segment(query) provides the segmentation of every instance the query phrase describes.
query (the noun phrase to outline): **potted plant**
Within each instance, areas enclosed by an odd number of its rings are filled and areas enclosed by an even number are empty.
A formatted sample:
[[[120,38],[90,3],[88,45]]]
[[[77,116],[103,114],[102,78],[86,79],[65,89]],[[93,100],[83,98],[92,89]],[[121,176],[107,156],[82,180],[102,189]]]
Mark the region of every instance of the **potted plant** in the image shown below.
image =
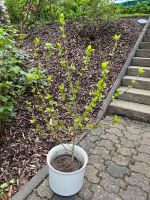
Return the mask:
[[[56,146],[50,150],[47,156],[47,162],[49,170],[49,183],[52,190],[56,193],[63,196],[68,196],[73,195],[79,191],[83,184],[84,174],[88,159],[87,153],[80,147],[76,145],[76,138],[79,132],[97,127],[96,123],[92,122],[90,116],[98,102],[102,101],[104,97],[103,92],[106,87],[106,82],[111,62],[110,61],[106,61],[101,64],[101,77],[99,78],[96,86],[90,94],[90,98],[82,109],[80,107],[77,103],[77,99],[81,93],[82,84],[85,79],[85,75],[88,70],[92,53],[94,50],[90,44],[86,49],[80,69],[75,66],[68,58],[68,50],[65,44],[66,37],[65,32],[65,24],[64,15],[62,14],[60,18],[60,29],[62,33],[61,35],[62,41],[54,45],[46,42],[44,46],[46,59],[50,59],[53,55],[57,56],[57,65],[61,70],[56,72],[60,75],[61,84],[58,85],[56,78],[45,71],[40,64],[34,69],[34,73],[27,75],[32,84],[32,92],[34,100],[27,102],[29,110],[32,114],[32,119],[29,121],[34,124],[37,131],[42,134],[51,134],[61,145]],[[63,144],[62,140],[60,136],[62,133],[69,135],[72,139],[71,144]],[[33,57],[36,59],[38,57],[38,53],[40,40],[36,37],[34,41],[35,45]],[[113,50],[110,55],[112,58],[120,36],[116,35],[113,37],[115,41]]]

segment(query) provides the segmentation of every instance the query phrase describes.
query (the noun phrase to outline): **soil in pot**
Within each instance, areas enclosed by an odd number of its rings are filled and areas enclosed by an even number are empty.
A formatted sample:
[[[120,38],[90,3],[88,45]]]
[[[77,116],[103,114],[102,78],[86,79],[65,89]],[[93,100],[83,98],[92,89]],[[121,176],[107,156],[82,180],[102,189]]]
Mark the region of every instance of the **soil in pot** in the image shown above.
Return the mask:
[[[80,161],[79,162],[77,158],[74,158],[73,162],[72,160],[72,156],[70,155],[61,155],[56,158],[54,160],[51,164],[54,168],[55,169],[61,172],[73,172],[78,170],[82,167],[82,163]]]

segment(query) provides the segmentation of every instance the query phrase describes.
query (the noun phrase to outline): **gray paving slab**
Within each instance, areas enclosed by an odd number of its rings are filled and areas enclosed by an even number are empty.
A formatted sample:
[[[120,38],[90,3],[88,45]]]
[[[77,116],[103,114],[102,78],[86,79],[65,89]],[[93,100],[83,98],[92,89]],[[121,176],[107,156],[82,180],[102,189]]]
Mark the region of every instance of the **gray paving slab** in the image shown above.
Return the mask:
[[[45,179],[34,191],[26,200],[94,200],[149,200],[150,194],[150,128],[150,124],[142,122],[135,121],[120,117],[121,124],[117,126],[112,124],[112,117],[108,117],[104,122],[105,125],[102,132],[100,129],[95,130],[95,132],[89,133],[79,145],[84,147],[88,144],[86,150],[89,156],[89,161],[88,165],[86,169],[85,178],[84,184],[80,192],[76,195],[69,197],[62,197],[57,195],[53,193],[49,187],[48,183],[48,179]]]

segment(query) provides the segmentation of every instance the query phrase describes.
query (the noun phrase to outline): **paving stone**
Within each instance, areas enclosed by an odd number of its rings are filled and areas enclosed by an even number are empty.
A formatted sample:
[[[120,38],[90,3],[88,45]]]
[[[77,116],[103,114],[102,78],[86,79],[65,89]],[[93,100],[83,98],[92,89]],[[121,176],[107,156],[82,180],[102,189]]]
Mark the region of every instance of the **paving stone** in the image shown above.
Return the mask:
[[[146,145],[140,145],[140,147],[137,147],[137,150],[140,152],[146,153],[150,155],[150,146]]]
[[[147,194],[142,190],[138,187],[136,186],[128,186],[126,191],[122,190],[121,189],[120,194],[124,200],[147,200]]]
[[[117,125],[113,124],[110,125],[109,128],[115,128],[121,130],[125,130],[126,129],[124,125],[125,124],[121,124],[121,123]],[[123,134],[119,132],[119,133],[118,137],[120,134],[122,135]]]
[[[130,158],[128,157],[123,156],[118,153],[115,153],[112,158],[112,162],[113,160],[116,164],[126,166],[129,164]]]
[[[106,170],[112,177],[117,178],[122,178],[126,175],[130,175],[131,173],[131,172],[128,168],[124,166],[120,166],[111,161],[106,161],[105,163],[107,167],[107,170]]]
[[[143,133],[147,132],[150,133],[150,128],[149,124],[146,124],[146,127],[142,128]]]
[[[87,165],[86,169],[85,176],[89,182],[94,183],[95,183],[95,184],[99,182],[100,178],[98,176],[98,172],[99,172],[95,167],[91,165]]]
[[[93,143],[89,141],[86,141],[84,138],[79,144],[86,152],[87,150],[87,154],[90,148],[94,148],[96,145]]]
[[[131,140],[136,141],[140,140],[142,137],[142,135],[140,133],[139,135],[135,134],[132,133],[132,135],[130,132],[126,132],[124,135],[124,137],[131,141]]]
[[[83,199],[87,200],[91,200],[93,196],[93,194],[91,190],[92,184],[85,179],[84,182],[84,184],[80,192],[79,193],[79,197],[81,197]]]
[[[150,155],[145,153],[138,153],[138,155],[132,157],[136,160],[139,161],[140,161],[144,163],[145,163],[150,166]]]
[[[125,179],[126,182],[131,185],[135,185],[140,187],[144,190],[142,191],[145,191],[149,193],[150,191],[150,187],[149,182],[150,184],[150,179],[147,178],[141,174],[137,173],[132,173],[130,177],[126,176]]]
[[[134,165],[131,165],[129,166],[131,170],[133,170],[135,172],[141,173],[142,174],[149,178],[150,178],[150,168],[147,164],[140,162],[136,161]]]
[[[104,190],[101,186],[97,185],[93,185],[92,188],[93,193],[93,197],[92,200],[122,200],[117,194],[111,193],[104,191]]]
[[[42,198],[38,196],[37,195],[35,190],[28,198],[28,200],[42,200]]]
[[[142,144],[144,144],[150,146],[150,139],[146,138],[144,138],[139,142]]]
[[[131,141],[124,137],[120,138],[121,145],[124,147],[129,148],[134,148],[139,145],[139,143]]]
[[[110,154],[109,156],[110,151],[104,147],[101,147],[97,146],[93,149],[90,149],[89,152],[90,153],[92,154],[101,156],[101,157],[106,159],[110,159]]]
[[[149,138],[150,140],[150,129],[149,132],[145,132],[143,135],[144,138]]]
[[[99,140],[101,139],[99,138],[101,137],[90,134],[87,134],[89,135],[85,137],[85,140],[88,142],[94,143]]]
[[[137,151],[136,150],[132,148],[128,148],[124,147],[119,144],[115,144],[115,147],[118,149],[116,151],[120,154],[124,156],[129,156],[129,157],[133,154],[137,154]]]
[[[37,191],[37,195],[42,198],[46,197],[47,199],[51,199],[53,195],[53,191],[50,189],[48,181],[48,177],[36,190]]]
[[[108,140],[114,143],[119,143],[118,136],[116,136],[116,135],[111,133],[107,133],[107,134],[101,136],[101,138],[106,139],[104,140]]]
[[[123,135],[121,131],[117,126],[117,128],[115,127],[111,127],[113,128],[106,129],[104,130],[108,133],[109,133],[113,134],[117,136],[122,136]]]
[[[102,139],[102,140],[95,143],[97,144],[95,145],[104,147],[109,150],[110,150],[114,149],[114,142],[113,144],[110,140],[106,140]]]
[[[55,194],[53,198],[51,199],[54,200],[81,200],[81,198],[80,197],[76,195],[67,197],[63,197]]]
[[[107,173],[105,172],[101,172],[103,173],[100,173],[101,180],[100,183],[106,191],[111,192],[118,193],[121,187],[125,188],[123,187],[125,187],[125,183],[120,179],[116,179],[112,177]]]
[[[89,162],[88,163],[92,165],[100,171],[103,170],[105,170],[104,160],[99,156],[98,155],[94,155],[90,154],[89,157]]]
[[[132,125],[133,126],[128,126],[126,127],[127,131],[128,132],[132,134],[138,134],[138,136],[141,132],[141,128],[140,126],[138,130],[137,127]]]
[[[105,134],[104,128],[98,128],[95,130],[91,131],[92,136],[93,135],[100,136],[100,135]]]
[[[87,134],[80,144],[89,154],[89,162],[86,169],[85,178],[84,184],[80,192],[76,195],[69,197],[62,197],[55,194],[54,197],[52,191],[50,190],[47,178],[26,200],[49,200],[47,199],[56,200],[150,200],[150,125],[145,123],[133,121],[126,118],[120,117],[121,121],[120,125],[112,125],[111,121],[113,117],[109,117],[108,119],[104,121],[104,126]]]

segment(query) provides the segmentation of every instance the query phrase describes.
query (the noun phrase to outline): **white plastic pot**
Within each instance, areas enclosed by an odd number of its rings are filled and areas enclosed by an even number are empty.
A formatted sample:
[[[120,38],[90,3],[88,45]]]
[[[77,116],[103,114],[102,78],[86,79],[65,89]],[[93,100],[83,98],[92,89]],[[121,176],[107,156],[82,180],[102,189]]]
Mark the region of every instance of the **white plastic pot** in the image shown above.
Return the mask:
[[[75,194],[79,192],[82,187],[84,178],[85,168],[87,164],[88,160],[88,157],[86,152],[80,147],[76,145],[75,146],[75,156],[82,164],[82,168],[77,171],[73,172],[61,172],[53,168],[51,164],[54,159],[59,156],[62,155],[68,154],[69,150],[68,152],[67,149],[71,150],[72,146],[72,144],[62,144],[64,145],[60,145],[56,146],[50,150],[47,156],[47,162],[49,169],[49,184],[51,189],[57,194],[63,196],[70,196]]]

